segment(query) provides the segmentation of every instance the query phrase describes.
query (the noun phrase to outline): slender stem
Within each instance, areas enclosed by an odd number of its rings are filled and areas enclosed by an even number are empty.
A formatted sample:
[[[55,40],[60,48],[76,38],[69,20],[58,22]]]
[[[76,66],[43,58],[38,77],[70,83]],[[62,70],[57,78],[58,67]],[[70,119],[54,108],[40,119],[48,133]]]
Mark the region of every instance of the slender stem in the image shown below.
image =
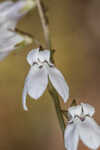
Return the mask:
[[[63,135],[64,135],[65,125],[63,116],[61,108],[59,99],[58,95],[56,91],[51,84],[49,84],[48,89],[48,90],[50,94],[53,99],[53,100],[57,114],[59,122]]]
[[[42,4],[40,0],[37,0],[37,6],[40,17],[41,22],[44,34],[44,36],[46,43],[47,48],[49,48],[50,50],[51,46],[50,34],[49,30],[48,23],[43,7]]]
[[[44,34],[44,36],[46,43],[47,48],[51,49],[51,45],[50,34],[47,20],[45,12],[42,4],[44,3],[41,3],[41,0],[37,0],[37,6],[41,21]],[[57,115],[61,129],[63,134],[64,134],[65,124],[64,123],[63,112],[62,114],[60,103],[57,92],[56,91],[50,83],[49,84],[48,90],[53,100],[55,107]]]

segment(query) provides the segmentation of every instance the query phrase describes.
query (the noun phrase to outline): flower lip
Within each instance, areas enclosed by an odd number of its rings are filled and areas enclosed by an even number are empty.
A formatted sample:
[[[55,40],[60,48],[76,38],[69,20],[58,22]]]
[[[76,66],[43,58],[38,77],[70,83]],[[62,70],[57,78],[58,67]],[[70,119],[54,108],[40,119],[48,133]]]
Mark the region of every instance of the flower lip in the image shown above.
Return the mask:
[[[85,121],[86,117],[91,117],[89,115],[81,116],[75,115],[74,119],[72,118],[71,117],[68,121],[68,124],[73,124],[75,120],[76,122],[77,118],[79,120],[82,122]]]
[[[43,60],[41,59],[41,55],[39,58],[39,54],[36,59],[36,61],[34,61],[32,65],[37,65],[35,64],[39,65],[39,68],[41,68],[46,64],[50,67],[51,67],[55,66],[49,61],[45,59]],[[40,53],[40,50],[39,51]]]
[[[81,116],[76,115],[75,118],[79,118],[81,120],[79,121],[84,121],[86,117],[91,117],[89,115]]]
[[[80,117],[80,121],[81,119],[82,123],[85,119],[85,117]]]
[[[68,111],[69,115],[69,122],[74,121],[77,119],[81,120],[79,121],[84,121],[86,117],[92,117],[92,116],[94,112],[94,108],[90,105],[81,103],[80,105],[70,107]]]
[[[46,50],[48,49],[44,50],[39,49],[41,48],[37,48],[32,50],[28,53],[27,58],[28,63],[31,65],[31,66],[35,64],[40,65],[45,65],[43,66],[48,65],[49,67],[53,67],[54,65],[51,59],[51,50]]]
[[[36,64],[40,66],[38,67],[43,66],[46,64],[50,67],[53,67],[54,65],[49,63],[47,60],[41,61],[38,57],[38,62],[34,62],[33,65]]]

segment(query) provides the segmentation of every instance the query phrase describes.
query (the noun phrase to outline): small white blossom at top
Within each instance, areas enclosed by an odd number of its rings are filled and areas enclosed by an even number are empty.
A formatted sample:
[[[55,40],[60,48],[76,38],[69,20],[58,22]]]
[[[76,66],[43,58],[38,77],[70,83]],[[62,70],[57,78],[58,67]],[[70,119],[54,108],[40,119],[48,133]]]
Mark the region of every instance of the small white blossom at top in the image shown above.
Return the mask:
[[[48,80],[50,80],[52,84],[57,91],[63,99],[65,103],[66,102],[69,96],[69,89],[67,84],[62,74],[61,73],[54,65],[50,60],[50,56],[51,56],[50,50],[46,50],[40,51],[40,49],[38,48],[29,52],[29,54],[27,56],[27,60],[31,67],[29,72],[26,78],[23,93],[23,106],[24,110],[28,110],[27,106],[26,105],[26,98],[27,94],[30,94],[28,95],[36,100],[42,95],[47,87],[48,83]]]
[[[9,0],[1,3],[0,4],[0,60],[4,60],[2,59],[5,58],[11,51],[16,49],[19,48],[22,43],[27,44],[31,43],[32,42],[32,38],[31,38],[26,35],[19,34],[19,33],[15,31],[16,25],[21,17],[27,13],[28,11],[34,7],[35,7],[36,3],[35,1],[31,0],[20,0],[16,2],[14,2]]]
[[[100,144],[100,127],[92,117],[94,115],[95,111],[94,107],[90,106],[92,105],[82,103],[79,105],[70,107],[68,110],[69,120],[68,124],[65,130],[64,137],[65,148],[68,150],[77,150],[78,145],[79,141],[80,138],[82,142],[89,148],[93,150],[95,150],[99,148]]]
[[[32,43],[32,38],[30,36],[26,35],[25,35],[11,31],[4,31],[6,30],[2,31],[1,30],[0,34],[2,34],[2,36],[0,36],[0,61],[2,61],[7,55],[8,57],[8,54],[12,51],[16,49],[16,50],[20,48],[24,47],[29,44]]]
[[[10,0],[0,3],[0,30],[3,29],[10,30],[14,30],[16,26],[16,25],[21,17],[23,16],[34,7],[36,6],[36,1],[34,0],[19,0],[16,2],[14,2]]]

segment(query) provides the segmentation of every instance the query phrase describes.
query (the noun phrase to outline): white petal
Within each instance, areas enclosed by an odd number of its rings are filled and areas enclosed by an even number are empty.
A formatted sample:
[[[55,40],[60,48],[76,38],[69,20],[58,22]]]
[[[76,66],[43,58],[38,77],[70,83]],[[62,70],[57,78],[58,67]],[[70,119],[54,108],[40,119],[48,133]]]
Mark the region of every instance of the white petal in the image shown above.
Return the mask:
[[[8,9],[7,17],[10,19],[17,19],[25,14],[27,12],[23,12],[20,10],[24,8],[26,4],[26,0],[19,0],[21,1],[13,2],[12,8],[11,6],[9,10]],[[13,13],[13,14],[12,15],[12,13]]]
[[[68,99],[69,97],[69,88],[63,76],[60,71],[56,68],[55,67],[51,67],[50,69],[50,66],[48,70],[49,72],[49,76],[50,80],[54,87],[63,99],[65,103]]]
[[[84,144],[91,149],[98,149],[98,148],[100,145],[100,129],[95,126],[93,120],[87,117],[83,122],[80,122],[82,123],[78,126],[80,137]]]
[[[65,130],[64,137],[65,148],[68,150],[77,150],[79,139],[79,134],[77,128],[77,124],[71,123],[73,124],[68,124],[68,125]]]
[[[39,54],[39,58],[42,62],[46,60],[48,63],[50,60],[50,50],[42,50],[44,51],[40,51]]]
[[[30,0],[20,0],[16,2],[13,2],[12,8],[11,6],[9,10],[8,8],[8,12],[6,16],[8,20],[12,20],[13,22],[13,20],[17,22],[20,18],[24,15],[31,9],[36,6],[36,1]]]
[[[24,38],[20,35],[14,32],[10,32],[8,31],[6,32],[5,30],[4,34],[0,32],[1,35],[0,40],[0,53],[1,51],[3,55],[3,51],[4,53],[7,52],[7,53],[17,48],[16,44],[17,45],[19,45],[23,40],[24,42]]]
[[[35,49],[34,49],[29,52],[27,56],[27,62],[31,65],[35,62],[37,62],[37,60],[39,53],[39,48]]]
[[[46,70],[44,69],[46,68],[40,68],[42,69],[35,67],[37,66],[32,66],[28,76],[29,80],[28,78],[28,93],[30,96],[31,97],[35,99],[38,99],[44,92],[47,86],[48,82],[48,75]]]
[[[16,3],[11,1],[5,2],[4,3],[0,3],[0,28],[7,29],[14,29],[16,25],[16,23],[17,23],[19,18],[22,16],[22,15],[20,11],[22,7],[23,9],[23,5],[24,6],[26,2],[21,0],[21,1],[16,2]]]
[[[9,2],[4,2],[0,3],[0,28],[10,29],[14,30],[14,27],[15,29],[17,23],[20,18],[24,15],[31,9],[34,7],[35,7],[36,3],[36,2],[31,1],[33,0],[28,1],[30,0],[26,1],[28,0],[20,0],[16,2],[8,1]]]
[[[92,117],[95,112],[95,111],[94,107],[88,104],[81,103],[81,105],[83,109],[84,115],[87,115],[88,114]]]
[[[81,105],[76,105],[78,106],[73,106],[68,109],[69,114],[74,118],[76,115],[80,116],[82,112],[82,110]]]
[[[6,12],[6,9],[10,8],[13,4],[13,2],[8,0],[9,1],[1,2],[0,5],[0,13],[1,13],[5,10]]]
[[[1,36],[0,37],[0,51],[4,51],[2,49],[7,49],[5,48],[9,49],[9,47],[13,47],[18,44],[22,42],[23,41],[23,37],[19,34],[18,34],[15,32],[8,31],[4,31],[4,33],[0,32]],[[5,50],[5,51],[6,51],[7,50]]]
[[[7,56],[8,53],[16,49],[18,49],[23,45],[24,46],[31,43],[32,41],[32,39],[26,35],[22,35],[18,33],[10,31],[3,30],[2,32],[0,29],[0,36],[1,34],[0,39],[0,52],[1,58],[4,58],[3,55]]]
[[[1,61],[6,57],[8,56],[9,52],[0,52],[0,61]]]
[[[36,0],[24,0],[25,3],[24,7],[21,9],[21,13],[23,14],[24,13],[25,14],[26,13],[33,8],[34,8],[38,5],[37,4]],[[23,0],[22,0],[22,1],[23,1]]]
[[[26,78],[23,91],[22,96],[22,102],[23,108],[26,112],[28,109],[28,108],[26,104],[26,99],[28,91],[27,84],[27,80],[28,82],[27,78]]]
[[[88,124],[90,124],[97,133],[100,133],[100,127],[93,118],[88,117],[87,121],[88,119]]]

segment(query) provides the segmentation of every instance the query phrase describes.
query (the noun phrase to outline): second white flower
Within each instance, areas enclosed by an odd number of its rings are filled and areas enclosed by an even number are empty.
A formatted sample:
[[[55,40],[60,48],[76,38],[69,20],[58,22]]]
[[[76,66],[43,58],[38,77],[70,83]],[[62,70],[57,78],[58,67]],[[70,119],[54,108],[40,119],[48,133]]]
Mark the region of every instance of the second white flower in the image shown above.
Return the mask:
[[[23,106],[24,110],[28,110],[27,106],[26,105],[26,98],[27,94],[31,95],[29,96],[37,100],[44,92],[47,87],[48,83],[48,77],[52,84],[63,99],[65,103],[66,102],[69,96],[69,88],[62,74],[61,73],[54,65],[50,60],[50,50],[46,50],[40,51],[39,47],[38,49],[37,49],[30,51],[27,57],[27,60],[28,62],[31,66],[28,76],[27,75],[26,79],[23,92]]]

